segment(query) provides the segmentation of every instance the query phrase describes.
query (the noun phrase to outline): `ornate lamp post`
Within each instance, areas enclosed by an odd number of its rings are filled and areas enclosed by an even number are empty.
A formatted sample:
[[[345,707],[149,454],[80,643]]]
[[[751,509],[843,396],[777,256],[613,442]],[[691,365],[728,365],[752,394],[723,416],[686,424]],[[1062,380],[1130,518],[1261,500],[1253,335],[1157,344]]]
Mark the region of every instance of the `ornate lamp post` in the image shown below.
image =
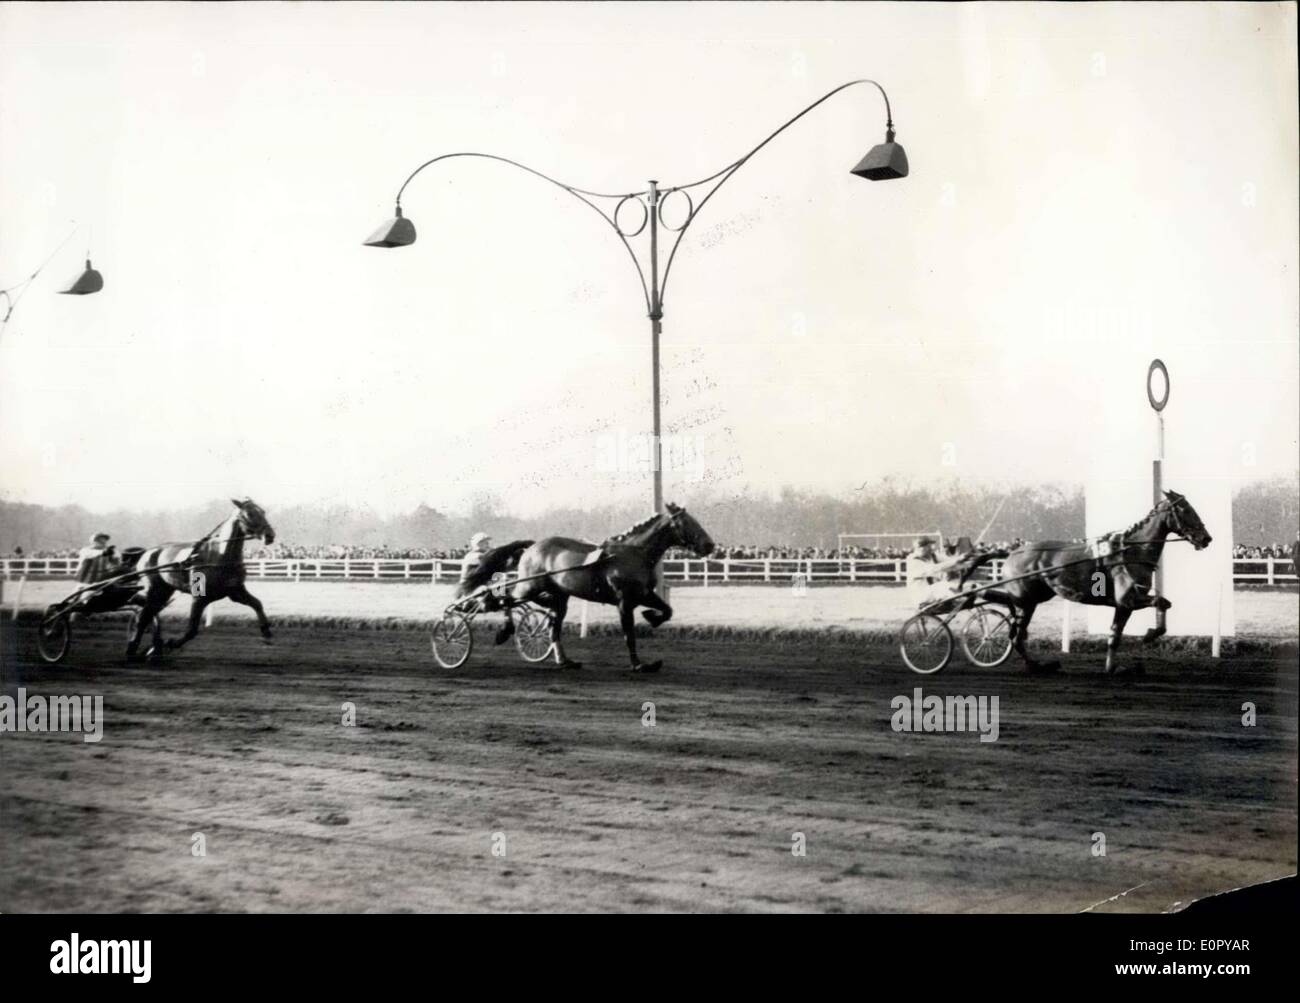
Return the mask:
[[[5,289],[0,289],[0,295],[4,300],[4,313],[0,320],[0,336],[4,333],[18,303],[29,289],[31,284],[76,232],[75,228],[72,232],[27,279]],[[99,292],[103,287],[103,276],[92,267],[88,254],[84,271],[70,287],[59,292],[64,294],[77,295],[85,295]],[[0,574],[0,603],[4,602],[4,576]],[[22,580],[18,588],[21,596]]]
[[[28,278],[6,289],[0,289],[0,296],[5,300],[5,311],[0,320],[0,334],[2,334],[18,304],[32,283],[78,230],[74,229],[70,234]],[[101,273],[93,268],[88,252],[85,267],[81,275],[67,288],[59,291],[63,295],[86,295],[96,293],[102,290],[104,283]]]
[[[652,397],[652,457],[654,484],[654,511],[663,511],[660,382],[660,347],[665,289],[675,254],[687,229],[719,188],[759,151],[798,120],[839,92],[858,84],[870,84],[878,89],[884,99],[886,114],[885,141],[873,147],[850,172],[856,176],[875,181],[907,177],[909,164],[903,147],[897,143],[887,94],[877,82],[863,79],[851,81],[832,90],[796,114],[741,157],[705,178],[684,184],[664,185],[651,179],[646,189],[625,193],[594,192],[558,180],[521,163],[498,155],[478,152],[445,153],[423,163],[410,174],[397,193],[395,213],[364,242],[367,246],[390,248],[412,245],[417,238],[413,222],[403,214],[402,196],[413,179],[431,165],[453,158],[472,157],[502,162],[528,172],[560,188],[588,206],[611,227],[631,257],[640,280],[651,329]],[[661,208],[673,195],[679,195],[686,201],[686,218],[675,228],[664,221]],[[620,224],[620,212],[631,202],[642,208],[643,214],[635,228],[625,229]],[[648,230],[648,274],[629,241]],[[676,233],[661,272],[659,238],[661,228]],[[697,203],[691,191],[709,186]]]

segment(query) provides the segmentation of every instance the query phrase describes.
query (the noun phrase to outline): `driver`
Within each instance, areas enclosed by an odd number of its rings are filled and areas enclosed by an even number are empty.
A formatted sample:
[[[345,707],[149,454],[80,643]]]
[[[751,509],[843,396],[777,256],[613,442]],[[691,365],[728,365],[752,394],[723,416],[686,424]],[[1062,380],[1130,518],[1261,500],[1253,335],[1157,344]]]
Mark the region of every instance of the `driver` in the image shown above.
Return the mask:
[[[909,591],[916,605],[923,606],[936,601],[951,598],[956,591],[955,582],[950,580],[957,565],[963,561],[965,555],[960,554],[941,561],[934,540],[928,536],[921,536],[915,542],[914,549],[907,559],[906,572]]]
[[[476,532],[470,539],[468,552],[464,554],[460,579],[463,591],[464,585],[477,568],[485,556],[491,549],[492,538],[485,532]],[[498,610],[501,604],[497,596],[488,591],[482,598],[482,605],[484,610],[489,612]]]
[[[98,532],[93,535],[89,545],[80,549],[78,553],[79,562],[76,578],[79,583],[88,584],[111,576],[109,572],[114,562],[113,548],[109,545],[110,537],[108,533]]]
[[[486,552],[491,548],[491,538],[486,532],[476,532],[469,541],[469,549],[463,558],[460,581],[464,583],[477,568]]]

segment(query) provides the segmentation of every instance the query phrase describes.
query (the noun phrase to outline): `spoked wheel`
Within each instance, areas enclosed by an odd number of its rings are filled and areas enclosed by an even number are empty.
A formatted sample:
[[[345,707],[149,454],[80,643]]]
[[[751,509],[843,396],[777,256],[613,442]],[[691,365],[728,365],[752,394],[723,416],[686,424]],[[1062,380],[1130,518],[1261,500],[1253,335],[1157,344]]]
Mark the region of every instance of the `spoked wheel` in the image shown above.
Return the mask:
[[[69,649],[71,637],[71,626],[68,614],[60,611],[59,606],[50,606],[46,610],[38,629],[37,639],[39,652],[44,661],[53,664],[62,661]]]
[[[1001,611],[991,606],[979,606],[970,613],[962,629],[960,639],[963,650],[967,658],[972,664],[982,667],[994,667],[1002,664],[1012,653],[1012,619]]]
[[[900,633],[900,652],[905,663],[915,672],[922,674],[938,673],[947,665],[952,655],[953,643],[951,632],[943,620],[931,614],[921,612],[905,622]]]
[[[523,612],[517,621],[515,635],[516,645],[521,656],[528,662],[540,662],[549,656],[553,646],[551,637],[553,616],[549,611],[529,606]]]
[[[472,650],[473,643],[472,622],[464,613],[449,611],[433,626],[431,640],[434,657],[443,668],[453,669],[459,667],[467,660]]]

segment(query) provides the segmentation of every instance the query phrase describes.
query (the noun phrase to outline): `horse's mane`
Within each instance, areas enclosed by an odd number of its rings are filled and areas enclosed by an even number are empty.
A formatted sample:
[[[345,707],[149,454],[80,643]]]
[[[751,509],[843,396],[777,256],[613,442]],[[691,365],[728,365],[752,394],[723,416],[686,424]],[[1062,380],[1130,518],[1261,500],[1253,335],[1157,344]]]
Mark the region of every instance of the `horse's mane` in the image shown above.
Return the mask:
[[[660,517],[660,513],[654,513],[620,533],[608,537],[605,541],[606,543],[615,542],[619,542],[649,526]]]
[[[1122,535],[1126,537],[1143,525],[1159,510],[1161,505],[1166,504],[1166,499],[1158,503],[1150,510],[1126,529],[1122,531]]]

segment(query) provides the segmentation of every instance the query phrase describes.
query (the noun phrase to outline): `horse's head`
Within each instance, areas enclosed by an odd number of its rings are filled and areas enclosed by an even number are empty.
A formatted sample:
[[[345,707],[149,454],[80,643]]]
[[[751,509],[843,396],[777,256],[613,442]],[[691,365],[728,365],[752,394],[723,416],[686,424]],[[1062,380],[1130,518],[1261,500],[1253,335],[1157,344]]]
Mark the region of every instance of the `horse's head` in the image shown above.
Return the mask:
[[[691,549],[699,557],[707,556],[714,550],[714,542],[703,528],[685,509],[670,502],[666,504],[670,524],[673,531],[675,544]]]
[[[1175,492],[1166,490],[1164,503],[1167,507],[1166,524],[1171,531],[1191,542],[1196,551],[1202,550],[1212,542],[1212,538],[1206,529],[1197,513],[1185,497]]]
[[[265,511],[251,499],[246,498],[242,501],[231,499],[238,511],[235,521],[246,538],[259,537],[268,545],[273,543],[275,539],[275,531],[267,519]]]

